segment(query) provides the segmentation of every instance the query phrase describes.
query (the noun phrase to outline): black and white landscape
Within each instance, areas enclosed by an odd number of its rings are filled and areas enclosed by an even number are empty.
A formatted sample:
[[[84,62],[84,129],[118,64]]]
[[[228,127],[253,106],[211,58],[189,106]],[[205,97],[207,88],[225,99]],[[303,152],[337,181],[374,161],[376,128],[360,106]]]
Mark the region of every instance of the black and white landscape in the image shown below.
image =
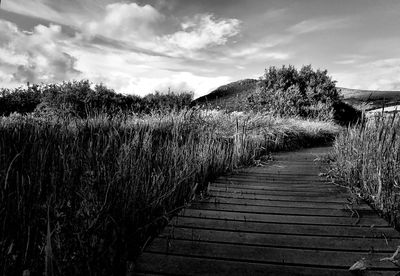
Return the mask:
[[[188,0],[2,0],[0,4],[0,275],[353,275],[396,275],[399,270],[400,215],[400,119],[397,111],[400,101],[400,2],[396,0],[301,0],[202,1]]]

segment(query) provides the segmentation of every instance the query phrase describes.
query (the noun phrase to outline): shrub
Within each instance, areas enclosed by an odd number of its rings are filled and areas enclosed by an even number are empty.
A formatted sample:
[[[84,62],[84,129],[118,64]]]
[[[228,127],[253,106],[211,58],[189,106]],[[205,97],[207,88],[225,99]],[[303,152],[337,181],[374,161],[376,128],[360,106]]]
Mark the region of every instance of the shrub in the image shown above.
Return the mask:
[[[0,89],[0,116],[7,116],[10,114],[15,112],[23,114],[29,113],[34,111],[37,106],[41,101],[42,93],[38,85],[33,85],[28,87],[25,89],[20,87],[13,90],[7,89]]]
[[[21,87],[13,90],[9,89],[2,89],[0,92],[0,115],[7,116],[14,112],[24,114],[34,112],[43,115],[47,114],[54,115],[70,115],[83,118],[104,113],[110,115],[121,113],[144,113],[149,114],[155,112],[169,112],[173,110],[180,110],[189,106],[194,94],[185,92],[179,93],[170,92],[163,94],[158,92],[148,95],[143,98],[135,95],[126,95],[120,94],[102,84],[94,85],[87,80],[80,81],[71,81],[55,84],[30,85],[26,88]]]
[[[189,107],[193,99],[193,93],[176,93],[169,91],[165,94],[158,92],[148,95],[143,98],[143,108],[142,112],[146,113],[150,113],[153,111],[158,111],[169,112],[175,110],[181,110],[185,108]]]
[[[265,71],[264,76],[260,79],[259,86],[256,92],[249,97],[248,102],[250,108],[260,110],[266,111],[283,116],[297,116],[324,119],[343,119],[347,116],[339,115],[335,115],[338,111],[338,106],[342,107],[338,89],[336,87],[335,82],[328,75],[327,70],[313,70],[311,65],[304,66],[298,71],[295,67],[290,65],[289,67],[284,66],[281,68],[271,67]],[[353,115],[360,116],[353,110],[351,110]]]
[[[108,88],[102,84],[96,85],[92,89],[92,84],[87,80],[82,81],[64,82],[60,84],[50,84],[42,87],[43,93],[43,97],[41,102],[36,111],[51,111],[60,114],[67,114],[83,118],[103,113],[110,115],[122,112],[132,112],[139,113],[143,108],[143,99],[140,97],[132,95],[124,95],[116,93],[113,89]]]

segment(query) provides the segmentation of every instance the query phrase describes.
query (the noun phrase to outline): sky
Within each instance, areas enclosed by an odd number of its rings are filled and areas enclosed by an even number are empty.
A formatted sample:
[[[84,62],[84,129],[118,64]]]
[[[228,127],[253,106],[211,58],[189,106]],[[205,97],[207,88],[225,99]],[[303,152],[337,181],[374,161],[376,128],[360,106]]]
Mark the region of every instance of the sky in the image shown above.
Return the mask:
[[[143,95],[157,91],[192,91],[196,97],[206,94],[221,85],[244,78],[259,78],[269,66],[293,65],[297,67],[310,64],[316,69],[326,69],[339,86],[359,89],[400,90],[400,0],[220,0],[126,0],[2,0],[0,8],[0,86],[10,88],[32,83],[51,83],[72,80],[88,79],[94,83],[102,83],[121,93]]]

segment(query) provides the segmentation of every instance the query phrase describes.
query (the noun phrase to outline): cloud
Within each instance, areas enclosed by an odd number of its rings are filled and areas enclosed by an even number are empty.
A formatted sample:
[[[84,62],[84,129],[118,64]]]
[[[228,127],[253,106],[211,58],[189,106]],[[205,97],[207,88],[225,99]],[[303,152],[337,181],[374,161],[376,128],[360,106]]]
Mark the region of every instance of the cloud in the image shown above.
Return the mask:
[[[310,19],[302,21],[292,26],[287,29],[289,32],[297,35],[301,34],[305,34],[329,29],[333,29],[342,28],[346,26],[349,23],[348,20],[339,18],[340,19],[338,19],[317,18],[319,19]]]
[[[292,39],[292,36],[286,34],[282,34],[278,35],[271,34],[261,38],[257,41],[252,43],[243,44],[237,47],[235,47],[226,50],[225,55],[218,58],[229,62],[250,63],[257,61],[281,61],[290,59],[292,56],[291,52],[287,51],[283,51],[279,46],[289,43]]]
[[[181,30],[171,34],[163,36],[160,40],[164,41],[173,46],[188,50],[198,50],[218,45],[223,45],[227,43],[228,39],[239,34],[239,30],[241,22],[237,19],[216,19],[212,14],[204,14],[202,15],[197,15],[192,19],[188,19],[181,24]]]
[[[100,80],[109,87],[114,89],[119,92],[129,94],[134,94],[143,96],[150,93],[157,91],[164,93],[168,92],[170,90],[176,92],[193,92],[196,98],[205,94],[206,94],[214,89],[231,81],[231,78],[227,76],[217,76],[215,77],[201,76],[188,72],[180,72],[171,74],[171,73],[164,77],[156,76],[151,78],[149,74],[146,76],[140,76],[136,77],[125,73],[117,72],[106,76],[101,75]],[[97,81],[96,77],[92,77],[91,80],[96,82]]]
[[[65,13],[61,13],[57,11],[48,5],[45,0],[31,0],[27,1],[21,0],[13,0],[11,1],[3,1],[2,5],[2,9],[16,13],[25,15],[37,18],[40,18],[63,24],[69,25],[73,19],[69,15]]]
[[[88,34],[93,36],[98,35],[105,36],[114,39],[131,42],[135,42],[139,39],[151,39],[154,35],[155,24],[163,19],[163,15],[150,5],[140,6],[135,3],[114,3],[106,6],[104,13],[100,18],[86,22],[82,26],[83,30]]]
[[[181,73],[174,74],[164,78],[143,78],[131,79],[125,84],[125,88],[120,88],[127,90],[132,91],[136,94],[143,95],[156,91],[167,92],[168,90],[182,92],[180,91],[194,92],[196,97],[206,94],[214,89],[231,81],[231,77],[225,76],[212,77],[198,76],[189,72],[179,72]]]
[[[144,95],[158,90],[164,92],[170,89],[177,91],[193,91],[196,96],[200,96],[219,86],[231,81],[230,77],[210,71],[217,67],[204,68],[204,63],[211,67],[210,54],[218,55],[221,50],[218,46],[222,46],[228,43],[229,39],[239,34],[241,21],[231,18],[217,18],[211,14],[198,14],[190,18],[178,18],[173,15],[166,16],[150,5],[141,6],[135,3],[124,2],[109,4],[102,7],[97,6],[99,13],[90,12],[86,19],[82,19],[87,10],[76,13],[59,14],[59,7],[51,5],[45,0],[35,0],[26,5],[34,11],[33,4],[46,7],[43,12],[39,11],[36,16],[64,24],[70,19],[69,25],[75,28],[62,27],[58,24],[38,25],[28,31],[19,29],[16,24],[0,19],[0,80],[5,87],[16,87],[26,82],[37,83],[45,83],[76,79],[88,79],[97,83],[101,82],[119,92]],[[22,14],[35,16],[31,12],[23,10],[23,2],[16,0],[14,5],[8,5],[8,9]]]
[[[0,64],[8,76],[7,82],[13,81],[19,83],[28,82],[39,82],[60,81],[76,77],[80,74],[75,68],[76,59],[63,50],[62,41],[66,39],[62,33],[61,27],[56,25],[51,25],[48,27],[41,25],[36,26],[33,31],[29,33],[20,31],[15,24],[0,19],[0,32],[1,36],[0,53]]]
[[[363,64],[359,66],[361,70],[369,74],[369,89],[392,90],[400,90],[400,58],[390,58],[388,59],[382,59]]]
[[[357,54],[343,54],[345,55],[341,55],[341,59],[334,61],[335,64],[343,65],[360,64],[366,60],[369,56]]]
[[[235,51],[232,51],[230,56],[236,58],[244,59],[249,60],[259,59],[270,60],[285,60],[289,59],[290,55],[289,53],[274,51],[272,51],[266,47],[262,45],[255,45]]]
[[[114,3],[106,6],[104,10],[95,18],[92,18],[81,24],[83,32],[88,38],[93,40],[96,37],[105,37],[118,42],[123,42],[126,46],[135,48],[144,52],[150,50],[156,55],[195,60],[200,60],[208,58],[200,53],[203,50],[208,50],[215,46],[225,45],[229,39],[239,34],[241,21],[233,18],[217,18],[211,14],[198,14],[190,18],[183,19],[172,16],[166,16],[150,5],[141,6],[135,3]]]
[[[166,57],[149,55],[128,50],[116,49],[109,45],[88,45],[79,40],[80,38],[66,36],[59,25],[52,25],[48,27],[41,25],[36,26],[32,32],[21,31],[15,24],[0,19],[0,80],[3,87],[13,87],[21,85],[28,81],[32,83],[45,83],[76,79],[88,79],[96,83],[103,83],[119,92],[143,95],[157,91],[165,92],[169,89],[176,91],[193,91],[197,97],[231,80],[226,76],[202,76],[182,70],[186,66],[174,63],[174,59]]]
[[[317,19],[311,19],[303,21],[288,28],[284,32],[278,33],[271,33],[265,36],[261,37],[257,41],[243,45],[237,49],[229,50],[227,55],[226,60],[232,59],[231,62],[235,59],[239,62],[244,63],[249,62],[269,60],[282,61],[293,58],[295,49],[282,51],[281,45],[286,45],[294,41],[298,36],[313,32],[344,27],[347,22],[347,19],[335,19],[319,18]],[[285,12],[287,10],[277,10],[277,16]],[[346,59],[345,61],[338,61],[338,63],[343,62],[350,62]]]
[[[354,59],[343,59],[345,60],[340,60],[333,62],[336,64],[344,65],[355,64],[356,62],[356,60]]]
[[[383,90],[400,90],[400,58],[391,58],[389,59],[380,59],[352,65],[341,72],[332,74],[335,79],[338,80],[338,86],[360,89]]]

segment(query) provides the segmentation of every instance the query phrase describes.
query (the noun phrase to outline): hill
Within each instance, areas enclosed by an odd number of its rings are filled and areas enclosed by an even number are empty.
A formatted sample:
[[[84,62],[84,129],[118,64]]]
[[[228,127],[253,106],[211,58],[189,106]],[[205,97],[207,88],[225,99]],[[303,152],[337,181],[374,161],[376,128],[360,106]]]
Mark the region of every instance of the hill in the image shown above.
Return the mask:
[[[218,88],[206,95],[198,98],[193,101],[191,105],[197,105],[212,108],[232,110],[241,110],[243,107],[243,103],[247,102],[247,97],[257,89],[258,80],[252,79],[244,79],[224,85]]]
[[[231,110],[241,110],[245,106],[243,105],[247,100],[248,96],[255,92],[259,81],[255,79],[244,79],[224,85],[218,88],[206,95],[193,100],[192,105],[197,105],[211,108],[215,108]],[[400,105],[400,91],[363,90],[338,87],[341,91],[343,101],[359,109],[362,109],[367,111],[379,108],[381,108],[384,104],[386,107]]]
[[[341,89],[341,93],[345,102],[354,106],[360,109],[369,110],[380,108],[383,106],[389,107],[390,106],[395,106],[400,104],[400,91],[390,91],[368,90],[364,90],[344,88],[338,88]]]

